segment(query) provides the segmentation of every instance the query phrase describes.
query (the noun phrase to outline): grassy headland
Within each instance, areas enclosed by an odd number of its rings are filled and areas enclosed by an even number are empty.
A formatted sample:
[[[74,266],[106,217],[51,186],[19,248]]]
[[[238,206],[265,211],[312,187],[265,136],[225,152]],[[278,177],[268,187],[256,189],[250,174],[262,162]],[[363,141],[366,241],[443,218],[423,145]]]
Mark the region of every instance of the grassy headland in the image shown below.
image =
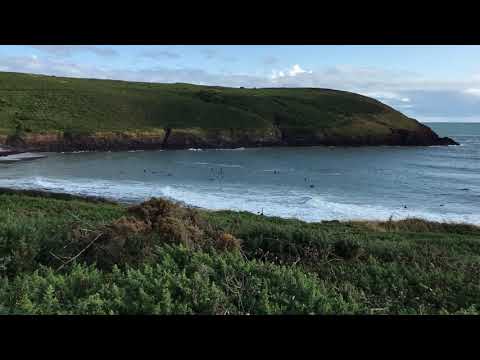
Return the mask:
[[[348,92],[314,88],[268,88],[256,89],[203,86],[179,83],[165,84],[71,78],[26,74],[0,72],[0,142],[16,147],[28,147],[43,150],[107,150],[145,148],[232,147],[241,146],[286,145],[424,145],[454,144],[450,139],[440,138],[427,127],[374,99]]]
[[[244,212],[192,210],[176,205],[164,200],[154,200],[129,208],[119,204],[65,195],[57,196],[31,192],[9,191],[0,194],[0,314],[169,314],[173,313],[250,314],[478,314],[480,301],[480,228],[468,225],[433,223],[415,219],[387,222],[330,222],[313,223],[260,216]]]

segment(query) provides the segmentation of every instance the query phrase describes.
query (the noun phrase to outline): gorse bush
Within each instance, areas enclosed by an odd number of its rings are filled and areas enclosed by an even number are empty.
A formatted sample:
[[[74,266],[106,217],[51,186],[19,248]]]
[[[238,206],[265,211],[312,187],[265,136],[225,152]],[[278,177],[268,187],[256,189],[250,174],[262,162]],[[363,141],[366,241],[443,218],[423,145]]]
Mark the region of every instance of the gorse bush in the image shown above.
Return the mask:
[[[159,261],[154,265],[145,265],[135,269],[129,268],[122,270],[115,266],[111,272],[103,272],[92,266],[76,265],[66,273],[60,274],[48,268],[42,268],[31,274],[20,276],[11,281],[4,278],[0,285],[0,308],[3,313],[20,314],[244,314],[353,313],[361,310],[357,304],[348,304],[338,292],[325,286],[313,276],[295,268],[290,268],[254,261],[246,261],[237,253],[203,253],[175,246],[164,246],[157,249]]]
[[[115,265],[121,266],[129,264],[134,265],[155,261],[156,257],[154,251],[155,247],[161,244],[180,244],[188,248],[199,250],[211,248],[224,251],[240,251],[240,240],[231,235],[220,230],[216,230],[200,217],[197,210],[179,205],[163,199],[152,199],[139,205],[133,206],[127,209],[127,215],[104,225],[88,228],[83,224],[77,225],[73,230],[73,240],[66,245],[56,255],[60,260],[74,257],[80,261],[94,263],[102,269],[107,269]]]
[[[40,265],[58,267],[58,260],[51,254],[58,252],[73,240],[72,229],[80,225],[88,224],[93,227],[100,226],[121,216],[125,210],[117,205],[103,203],[98,206],[93,202],[81,201],[74,197],[66,197],[67,199],[44,198],[36,196],[28,196],[16,194],[11,191],[5,194],[0,194],[0,265],[0,275],[7,275],[12,276],[26,271],[30,272],[38,269]]]
[[[335,242],[334,247],[334,253],[338,256],[345,259],[349,260],[356,259],[362,254],[363,250],[359,242],[352,239],[346,239]]]

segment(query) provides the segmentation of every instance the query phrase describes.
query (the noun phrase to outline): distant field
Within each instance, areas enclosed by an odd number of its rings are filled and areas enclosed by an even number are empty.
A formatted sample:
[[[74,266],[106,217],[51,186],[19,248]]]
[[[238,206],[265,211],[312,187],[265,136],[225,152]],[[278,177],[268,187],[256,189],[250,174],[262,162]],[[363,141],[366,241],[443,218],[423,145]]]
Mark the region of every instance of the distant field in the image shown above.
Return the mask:
[[[334,127],[349,127],[354,132],[369,127],[372,131],[381,133],[390,127],[401,128],[415,128],[416,123],[393,109],[373,99],[347,92],[324,89],[294,88],[255,89],[212,87],[184,84],[162,84],[71,78],[0,72],[0,134],[8,135],[18,129],[33,133],[74,131],[82,132],[150,130],[168,127],[172,128],[239,129],[268,128],[278,124],[283,127],[316,129]]]

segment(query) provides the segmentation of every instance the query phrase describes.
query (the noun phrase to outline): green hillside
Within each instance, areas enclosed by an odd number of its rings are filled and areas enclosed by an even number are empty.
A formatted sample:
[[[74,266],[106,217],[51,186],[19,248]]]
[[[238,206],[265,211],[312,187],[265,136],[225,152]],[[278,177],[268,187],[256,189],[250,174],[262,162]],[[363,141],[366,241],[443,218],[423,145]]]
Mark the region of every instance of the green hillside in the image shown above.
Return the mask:
[[[384,104],[370,98],[347,92],[323,89],[296,88],[249,89],[199,86],[187,84],[162,84],[86,79],[80,79],[0,72],[0,132],[8,135],[19,123],[28,131],[35,132],[62,131],[72,128],[90,131],[109,131],[160,128],[262,128],[269,127],[276,122],[285,127],[302,128],[324,128],[348,125],[355,119],[369,120],[375,126],[389,126],[412,129],[416,124]]]
[[[326,89],[310,88],[233,88],[195,85],[182,83],[164,84],[73,78],[0,72],[0,142],[15,148],[43,151],[109,150],[203,147],[207,148],[251,146],[374,145],[443,145],[456,144],[453,140],[439,137],[429,128],[374,99],[349,92]]]

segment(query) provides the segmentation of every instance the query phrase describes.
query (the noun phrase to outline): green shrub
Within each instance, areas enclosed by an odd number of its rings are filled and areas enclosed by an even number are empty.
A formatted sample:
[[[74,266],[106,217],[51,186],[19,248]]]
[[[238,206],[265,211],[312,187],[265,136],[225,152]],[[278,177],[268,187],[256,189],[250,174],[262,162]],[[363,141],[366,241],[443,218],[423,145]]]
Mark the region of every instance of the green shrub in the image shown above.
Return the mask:
[[[347,260],[357,259],[362,253],[362,248],[359,242],[352,239],[344,239],[334,243],[334,253],[338,256]]]
[[[31,274],[23,274],[9,281],[4,277],[0,283],[0,306],[3,313],[18,314],[290,314],[305,313],[318,314],[351,313],[361,309],[357,304],[348,304],[339,293],[318,281],[314,276],[297,269],[245,260],[238,254],[202,253],[175,246],[164,246],[157,249],[158,255],[158,264],[120,270],[117,266],[110,272],[103,272],[92,266],[76,265],[67,273],[59,274],[48,268],[42,268]]]

